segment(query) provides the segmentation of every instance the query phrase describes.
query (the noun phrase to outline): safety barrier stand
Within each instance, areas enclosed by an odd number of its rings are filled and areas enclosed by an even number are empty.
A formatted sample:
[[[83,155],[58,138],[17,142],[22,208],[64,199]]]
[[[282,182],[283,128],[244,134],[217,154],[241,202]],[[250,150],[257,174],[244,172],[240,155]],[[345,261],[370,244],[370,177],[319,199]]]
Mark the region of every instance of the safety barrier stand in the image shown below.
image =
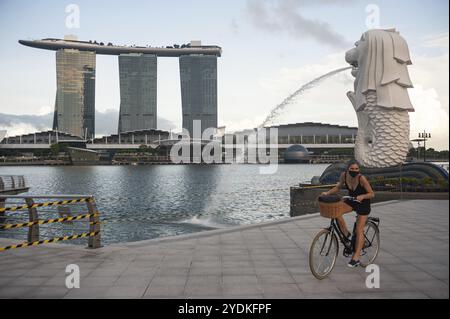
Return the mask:
[[[88,248],[94,249],[101,247],[100,224],[100,213],[98,212],[94,196],[90,195],[45,195],[41,196],[33,195],[0,195],[0,202],[6,203],[10,200],[21,201],[21,205],[13,205],[0,207],[0,231],[28,227],[27,242],[20,244],[0,247],[0,251],[18,248],[33,246],[55,242],[88,237]],[[67,236],[54,237],[50,239],[40,240],[40,225],[44,225],[56,223],[71,223],[75,221],[80,221],[83,219],[89,219],[89,231],[84,233]],[[38,208],[48,208],[57,207],[61,218],[55,218],[39,219],[39,215]],[[72,215],[72,211],[69,205],[85,202],[88,213],[84,213],[76,215]],[[6,223],[5,221],[10,219],[25,218],[20,215],[28,211],[28,221],[17,223]],[[35,200],[43,200],[41,199],[54,200],[45,202],[35,202]],[[20,216],[8,216],[7,213],[14,213]],[[53,210],[44,212],[54,214]]]

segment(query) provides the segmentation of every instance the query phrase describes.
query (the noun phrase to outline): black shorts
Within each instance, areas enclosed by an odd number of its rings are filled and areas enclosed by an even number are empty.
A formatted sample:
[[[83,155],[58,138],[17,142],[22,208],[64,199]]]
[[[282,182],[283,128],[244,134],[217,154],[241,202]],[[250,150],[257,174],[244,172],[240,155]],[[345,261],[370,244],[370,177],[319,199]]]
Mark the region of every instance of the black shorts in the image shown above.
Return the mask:
[[[352,207],[353,209],[357,214],[357,215],[361,215],[365,216],[370,214],[371,211],[370,200],[366,199],[360,203],[355,201],[349,200],[345,200],[345,203]]]

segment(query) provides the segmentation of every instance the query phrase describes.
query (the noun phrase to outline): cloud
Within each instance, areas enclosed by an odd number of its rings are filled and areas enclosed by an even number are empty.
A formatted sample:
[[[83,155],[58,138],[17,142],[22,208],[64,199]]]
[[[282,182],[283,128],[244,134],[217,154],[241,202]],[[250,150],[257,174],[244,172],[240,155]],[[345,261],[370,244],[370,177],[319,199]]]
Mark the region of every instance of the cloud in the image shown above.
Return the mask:
[[[18,115],[4,114],[0,113],[0,130],[7,130],[8,136],[11,136],[29,133],[39,131],[45,131],[50,129],[53,117],[51,113],[43,115]]]
[[[237,19],[232,19],[230,23],[230,28],[233,34],[235,34],[235,35],[239,33],[239,26],[236,20]]]
[[[347,125],[357,125],[356,116],[351,105],[346,96],[346,92],[352,90],[353,86],[353,80],[349,70],[347,70],[325,80],[315,87],[307,91],[296,98],[294,102],[287,106],[275,121],[279,124],[295,123],[308,121]],[[343,60],[344,52],[329,55],[316,64],[312,64],[297,68],[283,68],[275,78],[260,79],[260,85],[268,92],[273,92],[277,94],[280,102],[287,96],[312,80],[329,72],[347,66]]]
[[[429,36],[426,37],[424,42],[423,42],[422,46],[426,48],[444,48],[448,49],[449,47],[449,33],[447,32],[445,33],[437,34]]]
[[[276,33],[280,33],[285,32],[295,38],[300,39],[307,37],[336,48],[341,48],[351,46],[351,44],[344,36],[333,30],[332,26],[325,22],[320,20],[307,18],[299,12],[303,7],[315,5],[346,4],[354,2],[350,0],[336,0],[338,1],[324,0],[315,1],[309,0],[276,0],[270,3],[266,1],[256,0],[247,0],[247,12],[251,19],[254,26],[263,30]],[[270,6],[271,3],[275,5]]]
[[[53,113],[49,113],[41,115],[16,115],[0,113],[0,130],[7,130],[7,135],[12,136],[42,131],[50,130],[52,127],[53,117]],[[108,109],[103,112],[96,111],[96,136],[108,135],[117,133],[118,125],[119,111]],[[158,117],[158,129],[167,131],[172,130],[177,126],[169,120]]]
[[[412,54],[412,60],[413,64],[409,67],[412,81],[423,86],[424,89],[435,89],[437,93],[437,98],[441,103],[442,108],[449,114],[449,55],[448,51],[449,33],[439,34],[426,37],[421,46],[423,48],[439,49],[443,50],[441,54],[430,55],[422,54],[418,55]]]
[[[95,128],[96,136],[101,136],[105,135],[116,134],[118,129],[118,124],[119,114],[116,110],[108,109],[103,112],[96,111],[96,118],[95,123],[96,127]]]
[[[226,127],[226,132],[229,133],[246,129],[251,129],[255,128],[259,125],[264,121],[265,117],[266,116],[255,116],[251,118],[246,118],[238,120],[232,121],[224,122],[224,126]]]
[[[409,67],[411,78],[415,88],[409,90],[411,99],[415,109],[415,113],[410,113],[411,125],[411,138],[417,138],[419,132],[427,131],[433,135],[427,144],[438,149],[449,149],[449,55],[448,50],[449,34],[447,33],[435,34],[425,37],[421,45],[422,48],[435,49],[439,49],[444,53],[431,55],[425,54],[412,54],[412,60],[413,64]]]
[[[417,84],[414,89],[410,90],[410,97],[416,111],[410,114],[411,130],[410,135],[412,139],[418,138],[418,134],[426,130],[427,133],[431,133],[432,138],[427,143],[427,147],[435,147],[439,149],[448,149],[449,137],[449,116],[442,107],[437,91],[434,89],[424,89],[422,85]]]
[[[158,117],[157,120],[157,126],[159,130],[172,131],[176,129],[178,127],[173,122],[167,119],[160,117]]]
[[[252,105],[242,105],[239,116],[229,117],[221,121],[228,129],[239,130],[257,127],[261,124],[273,108],[302,86],[310,81],[331,71],[347,66],[344,60],[344,51],[324,57],[315,64],[311,64],[296,68],[283,67],[276,73],[264,78],[259,79],[257,93],[253,94],[255,98]],[[349,71],[345,71],[325,80],[315,87],[298,96],[293,102],[286,106],[274,120],[272,125],[307,122],[317,122],[355,126],[357,122],[356,114],[346,96],[347,91],[352,90],[353,84],[353,79]]]
[[[13,136],[31,133],[33,132],[46,131],[50,129],[49,127],[41,127],[37,128],[37,127],[29,123],[20,122],[16,122],[8,126],[6,126],[0,125],[0,130],[6,130],[6,136]]]

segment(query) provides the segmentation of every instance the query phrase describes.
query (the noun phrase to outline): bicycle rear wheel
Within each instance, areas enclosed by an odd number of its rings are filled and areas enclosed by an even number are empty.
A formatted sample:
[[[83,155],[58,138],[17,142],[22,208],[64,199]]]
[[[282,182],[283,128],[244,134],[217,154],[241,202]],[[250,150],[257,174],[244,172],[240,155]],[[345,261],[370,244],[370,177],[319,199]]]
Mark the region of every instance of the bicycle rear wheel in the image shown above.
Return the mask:
[[[338,254],[339,247],[338,246],[338,241],[336,235],[328,229],[324,229],[317,234],[314,238],[310,248],[309,257],[309,261],[310,269],[312,273],[317,279],[321,280],[327,277],[331,272],[335,265]]]
[[[377,226],[372,222],[368,222],[365,226],[364,231],[364,245],[361,252],[360,260],[360,264],[362,267],[366,267],[372,263],[376,258],[379,252],[380,246],[380,241],[379,230]]]

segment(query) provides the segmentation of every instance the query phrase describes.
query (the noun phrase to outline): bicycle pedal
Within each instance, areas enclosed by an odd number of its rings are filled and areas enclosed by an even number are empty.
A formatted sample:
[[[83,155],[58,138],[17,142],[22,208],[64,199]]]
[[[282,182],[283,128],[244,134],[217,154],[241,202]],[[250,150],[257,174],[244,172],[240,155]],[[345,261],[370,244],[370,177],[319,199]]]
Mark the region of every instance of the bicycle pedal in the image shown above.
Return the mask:
[[[343,254],[344,257],[348,257],[353,254],[352,253],[352,252],[346,249],[344,249]]]

